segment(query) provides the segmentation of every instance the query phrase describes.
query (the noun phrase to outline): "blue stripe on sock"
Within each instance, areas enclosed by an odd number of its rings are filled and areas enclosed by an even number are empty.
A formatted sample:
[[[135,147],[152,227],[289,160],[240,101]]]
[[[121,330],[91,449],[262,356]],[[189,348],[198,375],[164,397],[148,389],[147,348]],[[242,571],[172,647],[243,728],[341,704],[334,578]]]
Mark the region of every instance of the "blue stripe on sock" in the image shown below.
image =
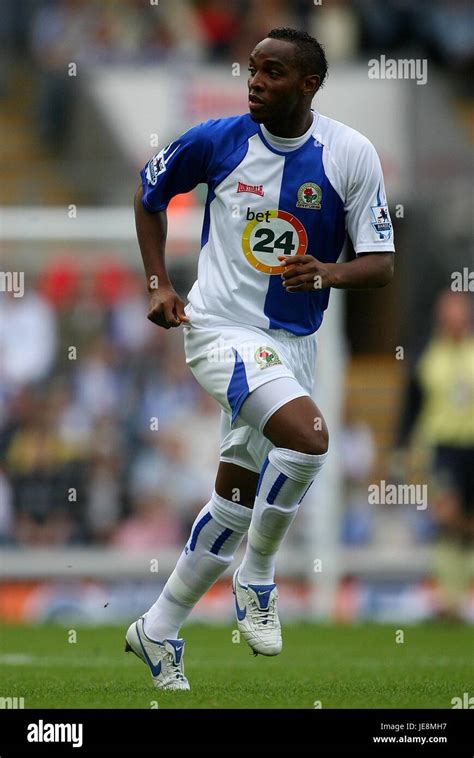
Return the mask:
[[[267,456],[262,467],[258,481],[256,491],[256,497],[259,493],[259,492],[262,480],[266,470],[269,464],[269,460],[268,456]]]
[[[273,504],[283,485],[288,478],[285,474],[280,473],[271,488],[267,498],[267,503]]]
[[[309,489],[313,483],[314,479],[313,481],[311,481],[306,489],[298,502],[299,505],[307,493]]]
[[[212,518],[211,513],[209,512],[203,516],[193,529],[191,537],[190,546],[190,550],[194,551],[199,534],[202,529]]]
[[[217,555],[225,542],[230,536],[233,532],[233,530],[226,528],[216,539],[214,543],[210,549],[210,552]]]

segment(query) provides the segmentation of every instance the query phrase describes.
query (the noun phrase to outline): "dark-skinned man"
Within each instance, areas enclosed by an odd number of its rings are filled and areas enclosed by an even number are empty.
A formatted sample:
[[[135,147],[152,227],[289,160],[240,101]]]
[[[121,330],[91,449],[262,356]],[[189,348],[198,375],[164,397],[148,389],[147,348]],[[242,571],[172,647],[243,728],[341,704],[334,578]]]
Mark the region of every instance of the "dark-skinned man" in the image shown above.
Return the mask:
[[[330,288],[365,289],[385,286],[393,276],[393,236],[380,162],[372,144],[358,132],[311,109],[312,100],[327,75],[327,60],[319,43],[304,32],[283,28],[273,30],[252,51],[249,61],[249,114],[212,121],[193,127],[153,157],[141,172],[141,184],[135,196],[136,226],[150,294],[149,320],[164,328],[183,326],[186,361],[196,380],[221,405],[220,457],[214,491],[194,521],[188,541],[157,602],[127,631],[126,646],[148,664],[157,689],[190,689],[183,668],[184,640],[179,637],[180,628],[197,602],[232,562],[236,550],[246,533],[248,538],[244,559],[232,577],[238,628],[255,653],[277,655],[283,647],[277,608],[278,591],[274,581],[275,556],[308,490],[328,456],[328,431],[322,415],[312,398],[317,344],[316,335],[328,303]],[[208,186],[197,278],[185,305],[172,286],[165,267],[166,208],[173,195],[189,191],[202,182]],[[348,233],[357,257],[349,262],[337,263]]]

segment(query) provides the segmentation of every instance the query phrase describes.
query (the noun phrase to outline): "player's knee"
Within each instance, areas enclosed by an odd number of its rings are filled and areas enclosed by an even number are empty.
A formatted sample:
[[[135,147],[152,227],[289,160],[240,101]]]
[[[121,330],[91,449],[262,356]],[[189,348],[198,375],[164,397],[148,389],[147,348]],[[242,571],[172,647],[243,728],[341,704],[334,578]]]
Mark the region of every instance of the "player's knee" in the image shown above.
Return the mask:
[[[327,452],[329,441],[328,429],[324,426],[324,428],[316,430],[303,430],[292,439],[291,444],[287,446],[297,451],[311,455],[321,455]]]

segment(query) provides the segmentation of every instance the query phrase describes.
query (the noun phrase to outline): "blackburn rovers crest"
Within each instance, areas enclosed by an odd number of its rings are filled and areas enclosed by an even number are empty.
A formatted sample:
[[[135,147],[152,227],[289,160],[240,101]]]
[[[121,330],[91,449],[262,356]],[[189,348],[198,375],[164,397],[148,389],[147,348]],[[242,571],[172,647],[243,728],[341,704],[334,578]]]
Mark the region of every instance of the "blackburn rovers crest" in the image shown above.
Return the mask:
[[[318,185],[312,182],[306,182],[298,188],[296,206],[302,208],[321,210],[322,189]]]
[[[281,364],[281,360],[275,350],[267,346],[263,346],[258,348],[255,352],[255,358],[257,363],[261,369],[266,368],[270,366]]]

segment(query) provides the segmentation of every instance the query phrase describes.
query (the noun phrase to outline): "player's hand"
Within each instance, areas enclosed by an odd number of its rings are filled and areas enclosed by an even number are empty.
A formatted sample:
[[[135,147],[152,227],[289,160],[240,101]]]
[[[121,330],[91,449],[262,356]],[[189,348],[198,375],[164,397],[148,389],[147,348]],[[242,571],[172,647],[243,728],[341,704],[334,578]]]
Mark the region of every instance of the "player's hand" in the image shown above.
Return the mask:
[[[311,255],[301,255],[299,256],[277,256],[286,270],[281,274],[284,288],[289,292],[296,292],[320,290],[332,286],[331,269],[334,264],[329,264],[321,262]]]
[[[147,318],[154,323],[166,329],[179,326],[183,322],[190,322],[184,311],[185,304],[171,286],[167,287],[161,287],[151,294],[150,307]]]

